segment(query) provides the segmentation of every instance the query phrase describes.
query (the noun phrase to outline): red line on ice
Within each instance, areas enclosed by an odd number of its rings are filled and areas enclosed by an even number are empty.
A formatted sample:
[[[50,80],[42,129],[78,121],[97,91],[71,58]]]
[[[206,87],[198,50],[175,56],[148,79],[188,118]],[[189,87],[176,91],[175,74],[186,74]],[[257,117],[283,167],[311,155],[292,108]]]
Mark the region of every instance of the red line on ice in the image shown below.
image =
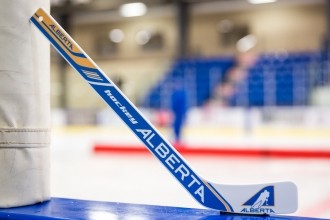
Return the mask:
[[[330,151],[322,150],[304,150],[282,149],[265,149],[264,147],[260,147],[260,149],[240,149],[229,146],[227,147],[222,146],[221,148],[202,146],[198,147],[194,146],[193,148],[189,147],[181,146],[177,146],[177,150],[182,154],[186,155],[207,156],[234,156],[257,157],[268,157],[291,158],[330,158]],[[107,153],[130,154],[144,154],[150,152],[144,146],[140,145],[126,145],[104,144],[95,144],[92,150],[96,153]]]

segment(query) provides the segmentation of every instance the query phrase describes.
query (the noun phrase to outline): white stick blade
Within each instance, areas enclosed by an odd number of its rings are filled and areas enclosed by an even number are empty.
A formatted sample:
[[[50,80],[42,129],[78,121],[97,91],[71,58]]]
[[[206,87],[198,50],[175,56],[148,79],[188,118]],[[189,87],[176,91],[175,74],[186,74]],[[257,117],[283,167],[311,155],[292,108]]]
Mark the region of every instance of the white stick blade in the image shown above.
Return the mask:
[[[227,201],[232,207],[235,213],[256,214],[281,214],[292,213],[297,210],[298,204],[297,188],[295,184],[291,182],[279,182],[275,183],[262,184],[250,185],[225,185],[210,183],[216,190],[222,194]]]

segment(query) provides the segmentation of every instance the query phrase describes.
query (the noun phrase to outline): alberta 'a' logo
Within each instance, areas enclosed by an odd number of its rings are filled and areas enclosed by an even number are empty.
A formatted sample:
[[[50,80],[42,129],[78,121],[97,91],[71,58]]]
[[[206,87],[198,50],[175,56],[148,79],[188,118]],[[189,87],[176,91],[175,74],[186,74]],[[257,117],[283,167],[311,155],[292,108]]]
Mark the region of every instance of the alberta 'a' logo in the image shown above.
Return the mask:
[[[244,208],[241,212],[248,213],[261,213],[259,214],[266,213],[268,214],[275,213],[271,208],[275,205],[274,192],[274,186],[269,186],[265,187],[260,190],[244,203],[243,206],[248,206],[250,207]]]

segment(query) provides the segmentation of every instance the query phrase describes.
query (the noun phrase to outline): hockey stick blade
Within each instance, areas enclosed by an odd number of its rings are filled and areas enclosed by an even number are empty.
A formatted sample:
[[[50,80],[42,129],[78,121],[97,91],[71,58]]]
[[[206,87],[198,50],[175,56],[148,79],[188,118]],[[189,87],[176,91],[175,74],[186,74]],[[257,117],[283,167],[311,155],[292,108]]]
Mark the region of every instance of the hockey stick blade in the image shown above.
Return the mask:
[[[35,26],[41,31],[54,47],[67,61],[90,85],[117,114],[132,131],[145,145],[150,151],[200,204],[206,207],[226,212],[244,213],[251,214],[268,214],[291,213],[296,211],[297,207],[297,189],[294,183],[290,182],[284,182],[250,185],[227,185],[212,183],[207,181],[192,170],[188,164],[180,154],[169,142],[165,140],[155,128],[125,96],[80,47],[46,11],[40,8],[35,13],[30,19]]]

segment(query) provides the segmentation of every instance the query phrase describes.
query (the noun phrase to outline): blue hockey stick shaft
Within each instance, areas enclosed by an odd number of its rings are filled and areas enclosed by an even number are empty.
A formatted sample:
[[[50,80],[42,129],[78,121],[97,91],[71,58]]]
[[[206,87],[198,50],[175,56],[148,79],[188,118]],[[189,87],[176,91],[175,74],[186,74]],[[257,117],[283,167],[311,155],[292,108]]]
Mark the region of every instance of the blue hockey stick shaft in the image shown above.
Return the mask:
[[[157,130],[139,111],[106,75],[102,71],[93,61],[51,16],[47,12],[40,8],[35,13],[31,18],[34,25],[41,31],[54,47],[67,61],[90,85],[102,98],[106,104],[110,106],[132,131],[145,145],[151,152],[198,202],[206,207],[229,212],[233,211],[232,207],[218,191],[208,182],[195,173],[188,164],[182,157],[178,151],[167,141],[162,136]]]

